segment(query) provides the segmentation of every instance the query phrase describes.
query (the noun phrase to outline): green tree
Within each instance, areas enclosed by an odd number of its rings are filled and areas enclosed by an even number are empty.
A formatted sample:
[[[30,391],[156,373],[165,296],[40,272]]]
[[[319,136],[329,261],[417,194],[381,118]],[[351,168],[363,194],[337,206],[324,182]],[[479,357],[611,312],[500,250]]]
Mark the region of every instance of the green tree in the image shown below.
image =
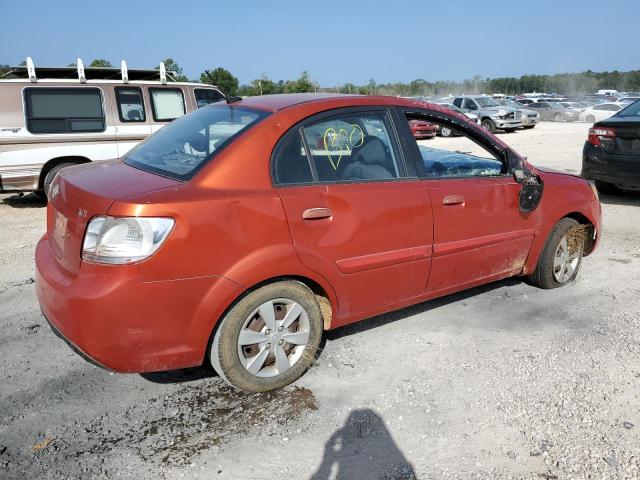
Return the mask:
[[[171,58],[167,58],[163,60],[166,70],[172,77],[177,82],[186,82],[190,80],[183,74],[183,70],[181,66]],[[160,69],[157,66],[156,69]]]
[[[317,90],[317,84],[311,80],[310,75],[308,71],[304,71],[301,75],[297,80],[289,81],[285,82],[284,87],[284,93],[300,93],[313,92]]]
[[[227,70],[222,67],[219,67],[211,71],[206,70],[201,74],[200,79],[201,83],[206,83],[218,86],[227,96],[236,96],[239,85],[238,79]]]
[[[102,59],[94,59],[89,65],[90,68],[96,67],[109,68],[113,68],[113,65],[108,60]]]

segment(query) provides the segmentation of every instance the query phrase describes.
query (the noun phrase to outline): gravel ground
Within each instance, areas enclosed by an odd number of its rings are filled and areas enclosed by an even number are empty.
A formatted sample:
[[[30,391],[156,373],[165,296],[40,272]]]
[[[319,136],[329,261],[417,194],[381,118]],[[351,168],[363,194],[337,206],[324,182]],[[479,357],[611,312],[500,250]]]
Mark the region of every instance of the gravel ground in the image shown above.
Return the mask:
[[[45,206],[29,197],[0,196],[0,469],[0,479],[50,478],[225,479],[438,479],[442,478],[603,479],[640,479],[640,195],[603,196],[604,234],[599,251],[584,261],[578,281],[564,288],[544,292],[514,278],[378,317],[329,333],[320,359],[296,385],[263,396],[233,392],[206,368],[146,375],[115,375],[87,364],[52,333],[39,313],[33,282],[33,246],[45,227]],[[542,123],[533,130],[500,135],[535,164],[578,173],[582,146],[588,125]]]

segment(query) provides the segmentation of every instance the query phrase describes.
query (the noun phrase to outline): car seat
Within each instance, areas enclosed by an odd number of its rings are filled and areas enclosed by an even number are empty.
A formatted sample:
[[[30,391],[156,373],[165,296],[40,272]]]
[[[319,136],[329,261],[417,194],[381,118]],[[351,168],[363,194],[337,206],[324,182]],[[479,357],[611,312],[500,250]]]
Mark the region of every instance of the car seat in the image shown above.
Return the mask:
[[[361,145],[352,149],[350,163],[345,169],[342,175],[342,180],[367,180],[388,179],[397,177],[389,170],[395,170],[393,167],[393,160],[389,149],[380,138],[373,136],[366,136]]]

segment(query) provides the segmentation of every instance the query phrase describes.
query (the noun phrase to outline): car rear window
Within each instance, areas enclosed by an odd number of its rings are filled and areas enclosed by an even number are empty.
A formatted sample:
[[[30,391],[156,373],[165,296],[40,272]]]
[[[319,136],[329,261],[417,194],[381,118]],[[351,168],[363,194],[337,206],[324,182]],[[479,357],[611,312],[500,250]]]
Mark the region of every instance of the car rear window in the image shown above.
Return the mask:
[[[178,180],[188,180],[224,146],[240,135],[248,128],[267,116],[269,112],[228,105],[211,105],[177,119],[151,136],[145,141],[129,152],[123,159],[126,164],[147,171]]]
[[[615,116],[622,117],[640,117],[640,101],[635,101],[637,102],[633,103],[617,113]]]

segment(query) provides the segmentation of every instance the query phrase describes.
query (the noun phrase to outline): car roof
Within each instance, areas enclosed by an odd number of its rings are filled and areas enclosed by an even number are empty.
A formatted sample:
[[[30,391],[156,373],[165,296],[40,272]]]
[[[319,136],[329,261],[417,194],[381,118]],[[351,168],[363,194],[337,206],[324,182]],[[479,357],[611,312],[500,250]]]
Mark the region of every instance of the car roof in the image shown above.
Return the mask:
[[[242,106],[275,112],[304,104],[316,104],[319,109],[364,105],[390,105],[427,108],[434,110],[440,111],[444,110],[443,107],[419,99],[385,96],[354,95],[335,93],[295,93],[293,94],[286,94],[268,95],[247,97],[239,101],[231,103],[235,106]]]

